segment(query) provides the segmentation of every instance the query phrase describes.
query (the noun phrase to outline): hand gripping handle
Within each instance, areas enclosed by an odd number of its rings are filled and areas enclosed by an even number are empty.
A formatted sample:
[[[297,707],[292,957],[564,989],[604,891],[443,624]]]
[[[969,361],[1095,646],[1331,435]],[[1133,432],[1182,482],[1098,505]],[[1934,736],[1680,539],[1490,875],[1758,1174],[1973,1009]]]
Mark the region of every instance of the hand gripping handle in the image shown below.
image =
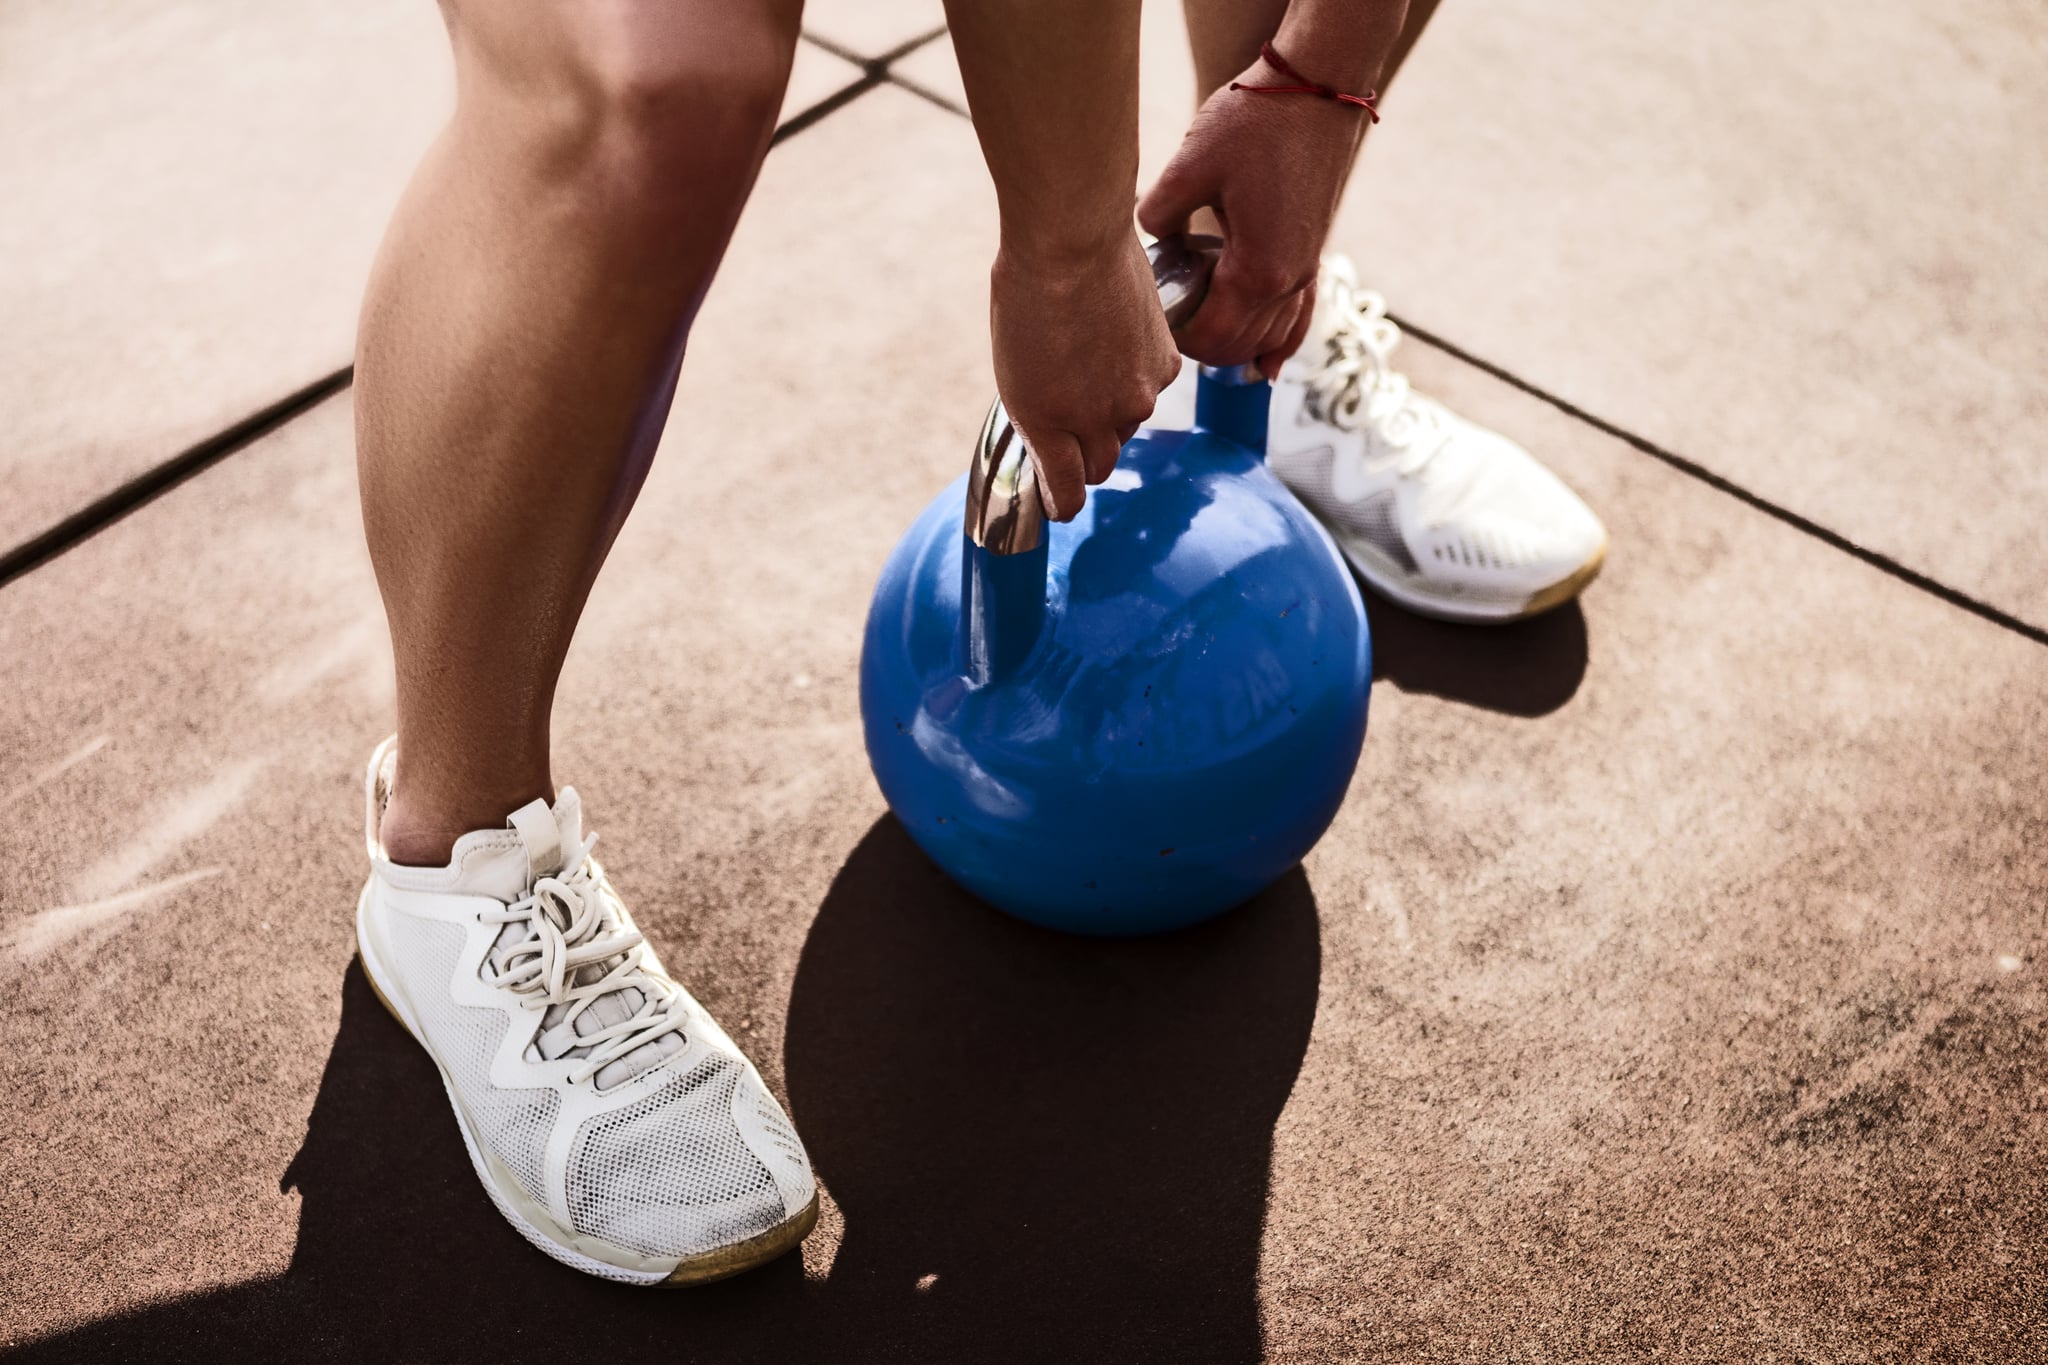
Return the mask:
[[[1030,455],[998,398],[991,406],[973,456],[967,489],[964,530],[974,543],[997,555],[1012,555],[1036,548],[1043,533],[1044,506]],[[1170,327],[1178,328],[1194,314],[1205,297],[1222,243],[1215,237],[1176,235],[1153,242],[1147,247],[1161,304]]]

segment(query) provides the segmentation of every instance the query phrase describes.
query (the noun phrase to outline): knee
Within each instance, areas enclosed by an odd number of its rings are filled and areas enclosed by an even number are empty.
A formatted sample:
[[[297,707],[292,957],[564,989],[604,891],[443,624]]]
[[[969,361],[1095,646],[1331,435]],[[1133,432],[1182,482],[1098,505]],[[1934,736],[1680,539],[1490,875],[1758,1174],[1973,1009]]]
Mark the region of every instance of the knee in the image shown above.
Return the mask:
[[[611,0],[603,5],[534,0],[449,0],[464,102],[484,103],[478,118],[515,131],[526,163],[546,181],[573,186],[609,206],[658,213],[666,206],[703,208],[727,195],[744,195],[773,130],[797,40],[797,11],[785,4],[733,3],[729,0]]]
[[[628,2],[591,8],[566,75],[575,92],[576,118],[590,134],[643,156],[687,158],[733,144],[756,145],[772,133],[797,41],[795,24],[782,25],[760,5],[719,0],[680,4],[644,4]]]

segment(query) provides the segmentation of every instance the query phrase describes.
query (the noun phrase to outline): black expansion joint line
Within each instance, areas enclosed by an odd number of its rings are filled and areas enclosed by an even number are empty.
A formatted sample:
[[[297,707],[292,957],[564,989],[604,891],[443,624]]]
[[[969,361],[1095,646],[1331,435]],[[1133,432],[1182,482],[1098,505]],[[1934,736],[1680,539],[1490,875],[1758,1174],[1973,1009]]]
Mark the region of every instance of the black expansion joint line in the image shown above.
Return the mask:
[[[1709,470],[1702,465],[1624,429],[1391,312],[1388,317],[1412,337],[1496,379],[1734,499],[1939,600],[2043,646],[2048,646],[2048,629],[2038,626],[1937,580]],[[921,88],[899,81],[905,88],[965,118],[968,112]]]
[[[1388,318],[1410,336],[1721,493],[1945,603],[2041,645],[2048,646],[2048,630],[1941,582],[1712,471],[1703,465],[1610,422],[1392,312]],[[315,381],[120,486],[0,556],[0,587],[30,572],[172,488],[313,408],[352,383],[352,365]],[[860,68],[859,78],[779,125],[770,142],[775,146],[810,127],[882,84],[891,84],[961,118],[969,112],[945,97],[891,74],[891,64],[945,34],[943,24],[899,44],[877,57],[866,57],[815,33],[805,32],[802,39]]]
[[[2037,643],[2048,647],[2048,630],[1941,582],[1881,552],[1855,542],[1839,532],[1748,489],[1694,461],[1610,422],[1476,355],[1401,316],[1389,312],[1389,319],[1417,340],[1547,404],[1570,417],[1695,480],[1937,599]]]
[[[777,143],[816,123],[858,97],[883,84],[891,84],[928,100],[953,113],[964,113],[949,102],[892,76],[890,69],[892,64],[945,34],[947,26],[941,25],[899,43],[878,57],[866,57],[820,34],[804,31],[803,39],[822,50],[860,68],[862,75],[848,86],[798,114],[777,130],[774,139]]]
[[[206,469],[273,432],[351,385],[354,366],[346,366],[314,381],[112,489],[19,545],[0,553],[0,587],[35,570]],[[862,58],[829,41],[805,34],[813,44],[863,68],[860,78],[781,123],[771,138],[771,147],[803,131],[889,79],[888,64],[944,34],[943,25],[901,43],[877,59]],[[925,96],[950,109],[948,102]]]
[[[0,587],[31,572],[173,488],[298,417],[345,389],[353,379],[352,365],[318,379],[109,491],[25,542],[0,555]]]

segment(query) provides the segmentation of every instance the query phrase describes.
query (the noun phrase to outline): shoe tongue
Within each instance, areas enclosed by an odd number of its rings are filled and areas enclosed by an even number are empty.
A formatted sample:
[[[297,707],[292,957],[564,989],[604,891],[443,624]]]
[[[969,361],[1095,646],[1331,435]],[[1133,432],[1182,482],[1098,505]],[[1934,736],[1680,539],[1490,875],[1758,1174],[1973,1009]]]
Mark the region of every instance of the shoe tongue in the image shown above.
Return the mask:
[[[553,811],[544,801],[538,799],[513,812],[508,818],[507,825],[518,833],[527,860],[528,882],[560,871],[564,861],[563,834]]]
[[[511,903],[523,896],[537,878],[560,872],[571,850],[581,845],[582,827],[580,800],[572,787],[564,789],[553,807],[538,798],[508,815],[505,827],[518,835],[517,843],[504,839],[505,830],[479,831],[464,836],[455,846],[451,861],[464,869],[454,889]]]
[[[580,796],[573,787],[563,787],[551,811],[558,831],[559,845],[565,858],[568,850],[579,847],[583,838],[583,820]]]
[[[521,847],[514,854],[523,853],[526,875],[510,899],[522,894],[539,878],[560,873],[580,847],[583,839],[580,797],[573,787],[564,787],[552,808],[544,800],[536,799],[507,817],[507,826],[519,834]]]

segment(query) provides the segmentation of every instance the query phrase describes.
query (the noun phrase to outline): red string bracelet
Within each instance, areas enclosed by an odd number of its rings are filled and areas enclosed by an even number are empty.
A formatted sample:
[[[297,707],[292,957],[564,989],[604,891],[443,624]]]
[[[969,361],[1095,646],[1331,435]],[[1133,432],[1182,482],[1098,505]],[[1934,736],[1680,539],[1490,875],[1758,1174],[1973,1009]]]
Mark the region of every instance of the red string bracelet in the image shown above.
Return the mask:
[[[1285,61],[1269,41],[1261,45],[1261,57],[1265,62],[1288,78],[1301,83],[1294,85],[1248,85],[1233,81],[1228,88],[1233,91],[1243,90],[1254,93],[1306,94],[1363,108],[1373,123],[1381,121],[1375,103],[1376,91],[1368,91],[1363,97],[1342,92],[1331,87],[1310,81]]]

